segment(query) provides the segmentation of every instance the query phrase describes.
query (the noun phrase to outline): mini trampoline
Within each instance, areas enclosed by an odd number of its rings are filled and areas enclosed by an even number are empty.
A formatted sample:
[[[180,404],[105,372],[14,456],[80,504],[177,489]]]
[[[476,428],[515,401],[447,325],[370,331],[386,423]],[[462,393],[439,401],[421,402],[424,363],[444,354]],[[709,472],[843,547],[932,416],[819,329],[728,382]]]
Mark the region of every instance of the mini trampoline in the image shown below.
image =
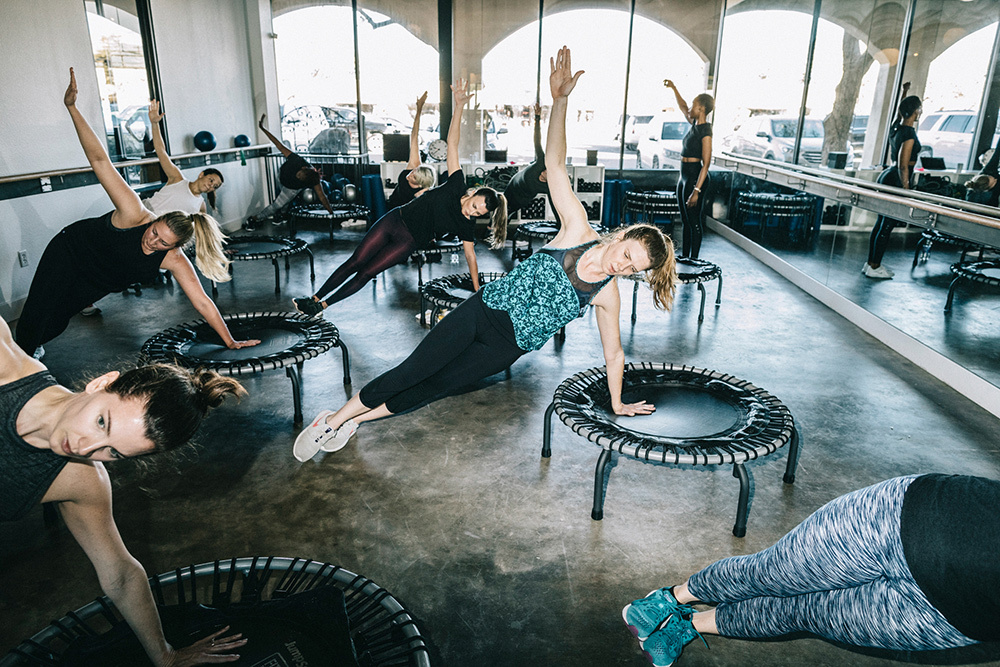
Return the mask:
[[[289,269],[289,256],[303,252],[307,253],[310,265],[310,278],[315,280],[314,257],[306,241],[296,238],[289,238],[261,235],[245,235],[227,239],[225,243],[225,252],[228,258],[234,262],[243,261],[270,260],[274,268],[275,282],[275,295],[280,294],[280,276],[278,258],[284,257],[286,270]],[[213,296],[218,296],[217,283],[212,280],[212,290]]]
[[[950,286],[944,311],[950,313],[956,287],[960,280],[965,280],[1000,288],[1000,260],[987,260],[983,261],[958,263],[951,265],[950,269],[954,277]]]
[[[734,536],[745,536],[749,509],[750,479],[745,463],[774,453],[787,444],[789,448],[784,480],[788,485],[794,482],[801,437],[790,411],[775,397],[746,381],[715,371],[670,364],[643,363],[626,365],[621,399],[629,403],[645,400],[656,406],[656,413],[636,417],[620,417],[611,412],[606,370],[602,366],[578,373],[560,383],[545,414],[542,457],[551,457],[551,418],[554,411],[571,430],[603,448],[596,466],[592,519],[603,519],[605,473],[609,463],[624,455],[645,463],[673,466],[733,465],[733,475],[741,480]]]
[[[703,322],[706,299],[706,292],[703,282],[719,279],[715,304],[718,308],[721,304],[721,296],[723,284],[722,271],[721,267],[705,260],[677,256],[676,263],[679,284],[696,284],[701,294],[701,300],[698,321]],[[637,297],[640,283],[646,282],[645,272],[641,272],[622,277],[627,280],[633,281],[632,310],[631,321],[634,325],[637,319]]]
[[[457,253],[463,250],[463,243],[459,238],[453,238],[433,239],[428,246],[416,250],[411,253],[410,258],[418,267],[418,287],[423,287],[422,270],[423,265],[431,261],[439,260],[444,254],[453,253]]]
[[[945,245],[961,250],[960,264],[965,262],[967,254],[971,252],[978,252],[980,261],[983,260],[985,248],[981,245],[950,234],[944,233],[934,229],[928,229],[923,231],[915,249],[913,261],[911,268],[915,268],[920,263],[926,263],[933,245]]]
[[[624,194],[622,206],[622,223],[626,225],[642,222],[654,225],[659,217],[666,217],[669,224],[680,215],[680,210],[675,193],[664,191],[641,192],[637,191],[629,191]]]
[[[533,242],[538,241],[542,246],[554,239],[561,226],[558,221],[543,220],[539,221],[523,222],[518,225],[513,238],[512,261],[522,260],[533,255]],[[528,247],[522,248],[518,247],[518,241],[526,242]]]
[[[329,237],[332,243],[334,229],[347,220],[360,219],[369,219],[369,209],[363,205],[351,204],[331,204],[334,210],[332,214],[321,206],[296,206],[289,212],[289,231],[294,236],[297,231],[296,224],[307,222],[313,223],[318,222],[329,223]]]
[[[301,558],[257,557],[228,559],[184,567],[149,578],[168,640],[182,647],[228,624],[232,633],[242,632],[250,641],[240,649],[240,664],[313,666],[337,664],[370,667],[406,666],[429,667],[429,650],[412,614],[386,590],[367,578],[331,564]],[[10,651],[0,662],[3,667],[97,664],[112,667],[149,663],[138,641],[106,595],[63,616]]]
[[[331,322],[297,313],[275,312],[225,314],[223,318],[235,339],[260,339],[261,343],[257,346],[231,350],[222,345],[218,336],[204,319],[178,325],[158,333],[143,344],[140,355],[140,363],[159,362],[174,362],[189,368],[207,368],[229,376],[251,375],[283,367],[292,384],[295,424],[302,424],[301,373],[304,361],[324,353],[333,347],[340,347],[342,352],[345,384],[350,384],[350,366],[348,349],[340,338],[337,328]]]
[[[424,314],[427,303],[431,306],[431,314],[430,323],[433,328],[441,312],[454,309],[473,294],[473,287],[470,273],[463,273],[436,278],[425,283],[420,287],[421,303],[420,307],[421,317],[421,325],[425,324]],[[507,273],[497,272],[491,272],[487,273],[479,272],[479,281],[481,286],[504,277]]]

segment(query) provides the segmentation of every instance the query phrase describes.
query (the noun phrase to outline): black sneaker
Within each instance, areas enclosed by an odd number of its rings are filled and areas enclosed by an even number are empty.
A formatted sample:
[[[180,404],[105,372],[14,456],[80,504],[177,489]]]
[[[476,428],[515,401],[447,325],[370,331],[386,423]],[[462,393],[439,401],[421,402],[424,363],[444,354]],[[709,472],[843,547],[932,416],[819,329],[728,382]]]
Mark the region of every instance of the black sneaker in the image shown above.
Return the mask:
[[[321,314],[323,310],[322,304],[311,297],[304,297],[302,298],[293,298],[293,303],[297,311],[303,314],[314,317]]]

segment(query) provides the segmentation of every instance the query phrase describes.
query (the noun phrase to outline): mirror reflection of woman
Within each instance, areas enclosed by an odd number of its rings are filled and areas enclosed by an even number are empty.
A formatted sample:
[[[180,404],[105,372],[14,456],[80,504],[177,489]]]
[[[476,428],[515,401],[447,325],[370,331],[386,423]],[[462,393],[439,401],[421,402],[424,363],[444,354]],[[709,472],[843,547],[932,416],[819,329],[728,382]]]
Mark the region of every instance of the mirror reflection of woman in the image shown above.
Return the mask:
[[[689,107],[671,80],[663,81],[665,87],[673,91],[678,107],[692,126],[682,139],[681,168],[676,189],[677,200],[683,225],[682,255],[695,260],[699,257],[703,234],[703,223],[704,205],[711,182],[709,171],[712,155],[712,126],[706,118],[714,109],[714,98],[706,93],[698,94]]]
[[[158,217],[145,207],[111,162],[105,147],[76,106],[78,90],[74,72],[71,67],[69,84],[64,96],[64,102],[92,170],[114,205],[114,210],[102,216],[78,221],[61,230],[48,244],[39,262],[17,325],[16,341],[26,353],[42,356],[41,345],[64,332],[72,316],[109,293],[122,290],[137,282],[152,282],[158,275],[160,269],[169,270],[195,308],[219,336],[222,344],[234,349],[258,344],[258,340],[238,341],[234,339],[214,302],[209,298],[182,247],[194,237],[198,269],[209,278],[218,282],[229,280],[228,264],[222,245],[224,237],[217,223],[209,216],[199,213],[190,214],[174,211]]]
[[[895,164],[884,171],[878,179],[878,183],[910,190],[913,186],[913,170],[916,165],[921,146],[915,129],[922,110],[922,103],[918,96],[907,96],[909,82],[903,84],[901,94],[902,98],[895,118],[890,128],[889,139],[891,150],[891,159]],[[892,230],[899,222],[884,215],[879,215],[870,236],[868,259],[862,270],[863,275],[875,279],[891,279],[895,273],[881,264],[888,246]]]
[[[389,210],[405,205],[431,188],[436,184],[436,172],[432,167],[422,164],[419,146],[419,134],[422,111],[428,95],[426,91],[416,100],[416,107],[415,116],[409,139],[409,154],[405,169],[399,174],[397,184],[388,198],[387,205]]]
[[[91,380],[80,393],[57,384],[44,365],[15,346],[6,323],[0,319],[0,462],[0,522],[20,520],[40,503],[56,503],[64,523],[94,567],[102,589],[125,618],[156,667],[172,667],[238,661],[235,651],[247,642],[238,635],[224,636],[227,627],[183,649],[174,649],[165,639],[144,568],[127,550],[113,518],[111,483],[103,463],[176,448],[188,441],[209,409],[220,404],[226,396],[246,394],[238,382],[209,371],[190,372],[173,365],[150,365],[120,373],[113,371]]]
[[[634,225],[600,237],[590,224],[587,213],[572,188],[566,165],[567,142],[565,128],[568,99],[583,72],[572,73],[570,50],[564,47],[551,62],[550,86],[553,98],[545,159],[550,195],[563,224],[552,242],[516,266],[509,274],[484,286],[442,319],[402,363],[374,379],[335,413],[325,409],[298,436],[292,449],[296,460],[306,461],[322,450],[330,453],[343,448],[361,423],[396,415],[508,368],[523,355],[541,348],[557,331],[594,305],[606,367],[611,408],[617,415],[632,416],[652,413],[656,407],[643,401],[623,404],[622,393],[625,355],[621,345],[619,325],[620,298],[616,277],[646,271],[657,308],[668,309],[672,301],[676,277],[673,246],[658,228],[650,225]]]
[[[162,215],[171,211],[180,211],[190,214],[199,213],[206,214],[207,210],[203,194],[207,199],[213,210],[216,206],[215,192],[222,186],[224,179],[220,171],[213,168],[207,168],[199,173],[194,181],[186,179],[180,169],[173,163],[167,150],[158,124],[165,116],[157,100],[150,100],[148,113],[152,131],[152,142],[161,168],[168,181],[151,197],[143,200],[143,204],[156,215]]]

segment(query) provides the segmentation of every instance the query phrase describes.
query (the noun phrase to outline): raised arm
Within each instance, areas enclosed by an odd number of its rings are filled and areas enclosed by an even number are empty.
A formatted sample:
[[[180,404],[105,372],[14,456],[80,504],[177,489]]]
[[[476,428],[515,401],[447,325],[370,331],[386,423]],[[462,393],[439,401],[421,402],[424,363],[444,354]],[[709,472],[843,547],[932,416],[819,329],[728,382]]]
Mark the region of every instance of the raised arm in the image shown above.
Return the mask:
[[[468,85],[466,79],[458,79],[455,84],[451,86],[454,100],[453,113],[447,137],[447,158],[446,163],[449,175],[460,169],[459,154],[459,145],[461,133],[461,127],[463,112],[471,97],[468,91]]]
[[[421,162],[419,146],[419,135],[420,121],[422,110],[427,98],[428,94],[426,90],[416,101],[416,110],[413,124],[410,135],[409,152],[408,160],[406,168],[412,170],[419,166]]]
[[[110,482],[102,464],[72,462],[67,465],[47,492],[44,501],[58,501],[65,524],[93,564],[102,588],[118,609],[134,632],[153,663],[159,667],[177,667],[209,663],[234,662],[240,658],[234,651],[247,642],[238,635],[222,637],[227,628],[213,634],[184,649],[175,650],[165,639],[158,614],[144,569],[126,548],[113,519]]]
[[[662,82],[664,86],[673,91],[679,109],[689,122],[694,122],[690,114],[690,110],[686,102],[680,94],[672,80],[666,79]]]
[[[232,336],[220,312],[214,302],[207,295],[190,261],[178,247],[168,252],[161,263],[161,268],[169,270],[194,307],[210,326],[220,337],[226,347],[233,349],[254,346],[261,342],[256,339],[238,341]]]
[[[556,59],[550,59],[550,88],[553,99],[547,136],[545,163],[550,199],[561,221],[561,228],[553,243],[559,247],[565,242],[578,243],[594,232],[589,227],[587,213],[573,191],[566,167],[567,144],[566,139],[566,117],[569,97],[583,71],[572,74],[570,49],[562,47]]]
[[[259,128],[278,149],[285,158],[292,154],[292,151],[271,133],[267,129],[264,124],[266,114],[262,114],[258,124]]]
[[[151,126],[152,140],[155,151],[161,168],[167,177],[167,184],[172,184],[184,180],[181,171],[172,161],[163,140],[159,125],[164,116],[161,112],[158,100],[150,100],[148,114]]]
[[[64,103],[71,117],[81,145],[90,165],[102,186],[111,199],[115,209],[113,224],[121,228],[131,227],[145,222],[150,214],[143,206],[138,196],[128,185],[113,165],[107,152],[104,143],[100,140],[76,106],[78,90],[74,70],[70,67],[70,83],[64,95]]]

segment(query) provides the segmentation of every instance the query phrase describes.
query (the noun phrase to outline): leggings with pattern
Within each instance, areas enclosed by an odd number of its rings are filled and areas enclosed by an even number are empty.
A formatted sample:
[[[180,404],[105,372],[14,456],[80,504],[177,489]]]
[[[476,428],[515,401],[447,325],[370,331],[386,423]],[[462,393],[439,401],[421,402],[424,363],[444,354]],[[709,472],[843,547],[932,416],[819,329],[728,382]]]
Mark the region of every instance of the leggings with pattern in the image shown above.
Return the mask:
[[[316,297],[330,305],[338,302],[357,292],[370,280],[383,271],[397,264],[404,263],[417,245],[399,213],[399,208],[391,210],[376,222],[361,241],[354,253],[327,279],[316,293]],[[323,298],[339,287],[341,288],[328,298]]]
[[[754,554],[723,559],[690,577],[689,591],[701,601],[716,603],[716,622],[720,635],[738,638],[766,638],[804,631],[844,644],[898,650],[929,650],[951,648],[977,643],[957,631],[926,598],[909,572],[900,537],[900,518],[905,491],[916,476],[895,478],[845,495],[828,502],[770,548]]]

